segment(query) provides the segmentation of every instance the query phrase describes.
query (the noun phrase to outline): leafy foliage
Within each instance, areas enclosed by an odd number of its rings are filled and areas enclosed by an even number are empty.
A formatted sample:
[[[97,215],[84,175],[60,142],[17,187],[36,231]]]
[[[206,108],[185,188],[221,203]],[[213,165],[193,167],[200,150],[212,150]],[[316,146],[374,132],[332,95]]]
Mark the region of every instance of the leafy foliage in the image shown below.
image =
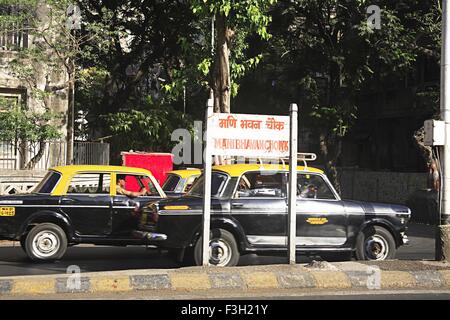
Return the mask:
[[[105,118],[110,130],[113,134],[112,141],[119,143],[120,146],[126,148],[124,150],[130,149],[142,151],[161,152],[167,152],[172,149],[175,143],[171,141],[171,135],[174,130],[180,128],[185,128],[193,132],[192,128],[193,124],[191,119],[182,113],[178,112],[168,105],[161,105],[155,106],[151,101],[147,101],[147,108],[141,109],[132,109],[128,111],[123,111],[106,115]]]

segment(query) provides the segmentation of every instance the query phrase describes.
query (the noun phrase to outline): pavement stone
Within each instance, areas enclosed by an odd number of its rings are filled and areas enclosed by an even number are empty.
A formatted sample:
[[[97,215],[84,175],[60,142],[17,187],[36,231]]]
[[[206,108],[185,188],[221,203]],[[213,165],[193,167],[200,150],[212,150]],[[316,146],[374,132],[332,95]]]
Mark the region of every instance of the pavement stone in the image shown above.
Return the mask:
[[[0,280],[0,295],[5,294],[9,294],[12,288],[13,281],[11,280]]]
[[[383,289],[394,288],[413,288],[417,283],[415,279],[410,273],[403,271],[382,271],[381,276],[381,286]]]
[[[316,287],[325,289],[330,288],[340,289],[351,288],[351,283],[349,279],[345,273],[340,271],[315,271],[311,272],[316,281]]]
[[[166,274],[156,274],[154,275],[137,275],[131,276],[131,285],[134,290],[144,290],[155,289],[159,290],[164,289],[171,289],[171,284],[169,276]]]
[[[316,286],[316,282],[314,278],[311,274],[306,272],[290,273],[283,273],[279,272],[281,273],[277,273],[278,282],[280,288],[286,289],[297,288],[313,288]]]
[[[148,270],[131,270],[85,273],[79,278],[63,275],[0,277],[0,296],[19,295],[27,295],[32,296],[57,293],[66,294],[133,291],[144,290],[190,291],[207,292],[207,290],[237,290],[241,291],[263,289],[330,289],[334,290],[357,289],[379,289],[450,288],[450,269],[441,269],[442,264],[435,265],[422,263],[415,261],[409,263],[390,261],[387,266],[380,268],[383,263],[368,263],[353,262],[331,263],[316,265],[312,268],[308,268],[301,265],[292,266],[286,265],[269,265],[262,268],[253,266],[245,267],[215,268],[194,267],[171,270],[160,269]],[[406,266],[411,266],[412,270],[405,270]]]
[[[90,282],[89,278],[85,277],[82,277],[78,279],[76,278],[66,277],[56,278],[55,287],[56,293],[82,293],[89,292],[90,288]]]
[[[211,288],[216,289],[242,289],[246,287],[242,278],[239,274],[225,273],[212,273],[208,275],[211,283]]]
[[[410,273],[414,276],[414,277],[418,286],[425,287],[433,287],[431,288],[439,287],[443,286],[443,282],[444,282],[439,272],[437,271],[414,271]]]

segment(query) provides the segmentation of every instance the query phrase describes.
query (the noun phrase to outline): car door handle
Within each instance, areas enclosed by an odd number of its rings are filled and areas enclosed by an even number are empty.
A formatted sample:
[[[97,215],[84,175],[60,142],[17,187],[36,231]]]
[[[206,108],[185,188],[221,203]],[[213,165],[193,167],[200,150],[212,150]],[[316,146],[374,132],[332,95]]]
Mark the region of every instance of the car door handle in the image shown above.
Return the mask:
[[[242,203],[233,203],[232,206],[234,208],[241,208],[245,205]]]
[[[71,203],[76,202],[76,200],[71,198],[62,198],[63,203],[64,202],[68,202]]]

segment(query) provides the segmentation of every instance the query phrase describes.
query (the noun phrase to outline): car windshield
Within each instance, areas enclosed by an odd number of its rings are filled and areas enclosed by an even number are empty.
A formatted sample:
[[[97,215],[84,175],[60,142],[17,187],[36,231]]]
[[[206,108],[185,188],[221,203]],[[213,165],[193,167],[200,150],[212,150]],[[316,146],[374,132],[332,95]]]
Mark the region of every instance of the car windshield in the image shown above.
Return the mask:
[[[54,171],[49,171],[41,181],[34,189],[32,192],[37,193],[45,193],[50,194],[56,186],[61,176],[62,175],[58,172]]]
[[[176,188],[180,180],[180,177],[176,175],[169,175],[163,185],[162,189],[166,192],[166,191],[171,192],[175,191]]]
[[[211,185],[211,196],[214,197],[218,197],[222,192],[225,186],[228,179],[228,176],[225,174],[217,172],[213,172],[212,174]],[[203,196],[204,179],[204,175],[201,175],[195,182],[192,188],[188,193],[189,195],[198,196]]]

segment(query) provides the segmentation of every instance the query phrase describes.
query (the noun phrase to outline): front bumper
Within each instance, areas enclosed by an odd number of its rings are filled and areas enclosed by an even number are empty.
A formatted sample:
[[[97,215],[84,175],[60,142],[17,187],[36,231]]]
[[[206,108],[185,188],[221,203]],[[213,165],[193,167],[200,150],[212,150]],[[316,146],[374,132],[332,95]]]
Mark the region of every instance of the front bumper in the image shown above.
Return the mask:
[[[133,237],[140,239],[144,239],[150,241],[163,241],[167,240],[167,235],[160,233],[145,231],[140,231],[137,230],[133,231]]]
[[[405,233],[406,232],[402,232],[401,234],[403,245],[409,245],[410,241],[409,239]]]

